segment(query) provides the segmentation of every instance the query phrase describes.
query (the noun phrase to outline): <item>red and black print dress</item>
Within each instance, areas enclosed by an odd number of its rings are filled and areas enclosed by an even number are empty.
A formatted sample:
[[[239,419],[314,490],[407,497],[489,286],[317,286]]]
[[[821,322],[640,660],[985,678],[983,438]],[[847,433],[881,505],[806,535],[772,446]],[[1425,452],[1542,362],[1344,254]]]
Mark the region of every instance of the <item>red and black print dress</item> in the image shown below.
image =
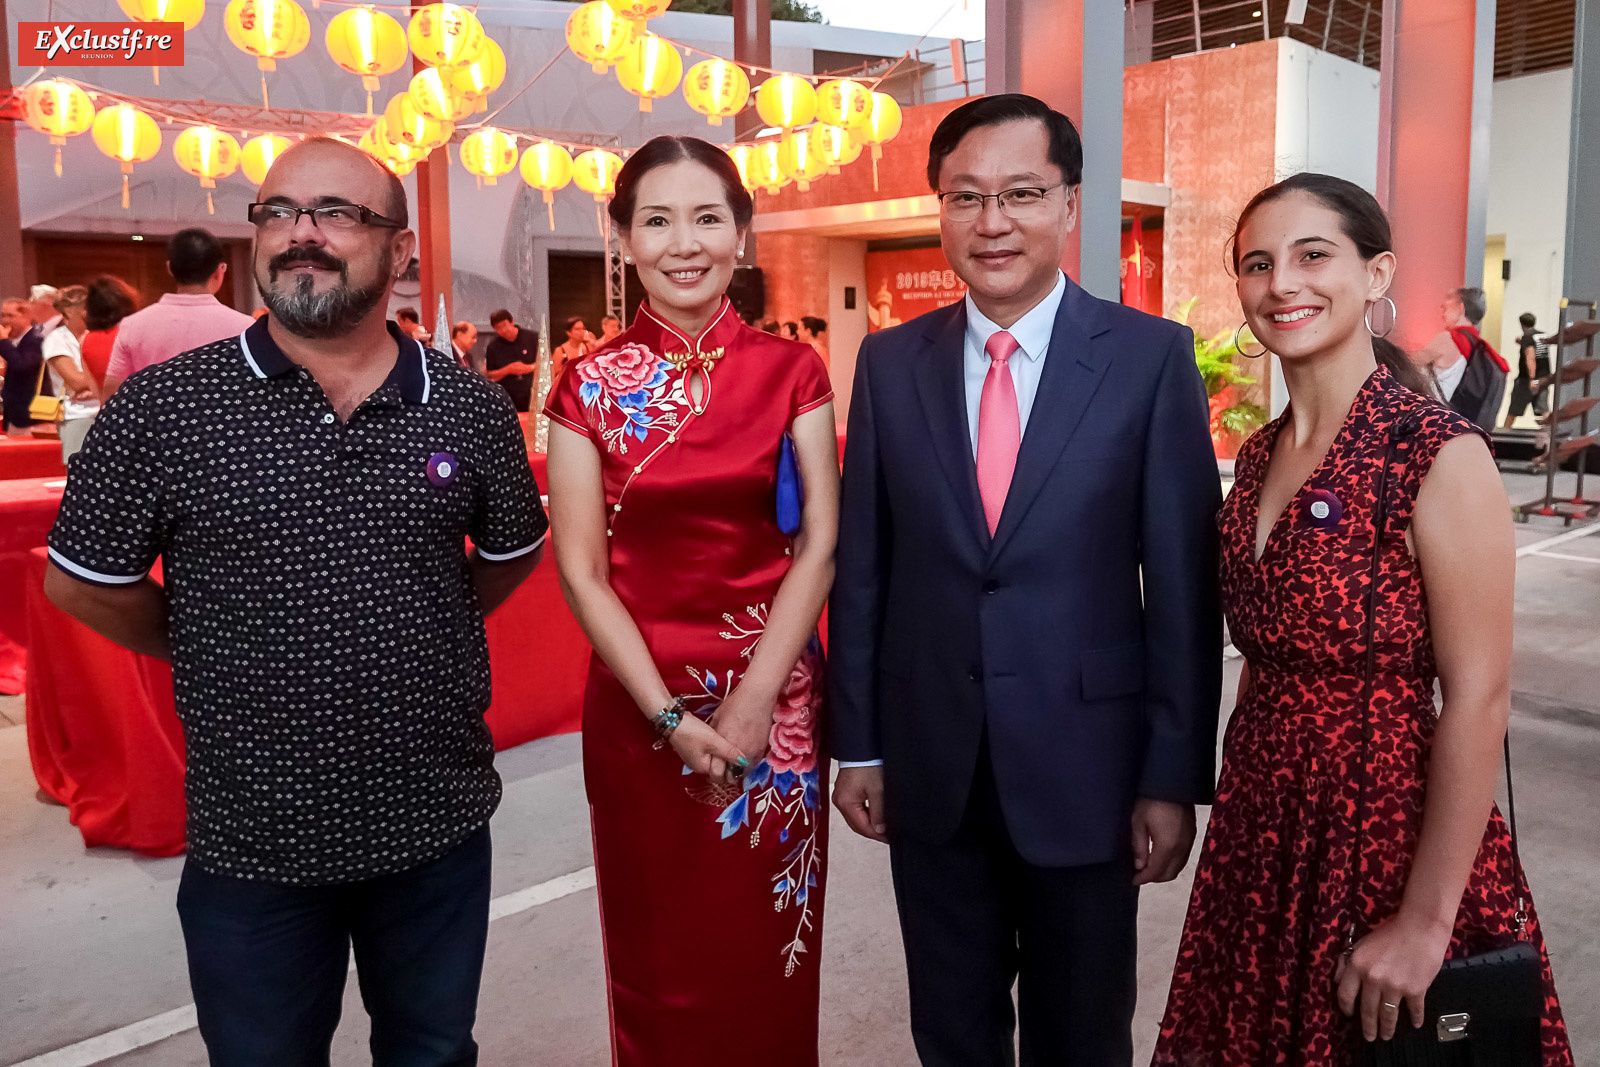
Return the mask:
[[[1250,680],[1227,727],[1221,776],[1200,859],[1154,1063],[1157,1067],[1256,1067],[1260,1065],[1338,1065],[1350,1062],[1358,1025],[1337,1009],[1334,975],[1355,905],[1358,932],[1367,932],[1398,910],[1421,828],[1428,758],[1437,718],[1434,701],[1435,670],[1421,570],[1404,540],[1420,486],[1441,446],[1460,434],[1478,432],[1468,420],[1400,386],[1381,366],[1368,378],[1328,453],[1273,526],[1261,560],[1254,559],[1259,499],[1271,449],[1287,413],[1245,442],[1237,459],[1235,485],[1219,517],[1222,546],[1221,583],[1231,637],[1248,662]],[[1516,900],[1529,894],[1504,821],[1495,809],[1466,888],[1448,954],[1457,958],[1511,945],[1516,939]],[[1385,453],[1393,456],[1387,480],[1388,522],[1379,552],[1371,775],[1362,807],[1365,825],[1359,876],[1352,867],[1362,770],[1367,593],[1372,567],[1374,509]],[[1547,961],[1543,1038],[1545,1067],[1570,1067],[1573,1061]],[[1530,900],[1527,937],[1543,951],[1543,939]]]

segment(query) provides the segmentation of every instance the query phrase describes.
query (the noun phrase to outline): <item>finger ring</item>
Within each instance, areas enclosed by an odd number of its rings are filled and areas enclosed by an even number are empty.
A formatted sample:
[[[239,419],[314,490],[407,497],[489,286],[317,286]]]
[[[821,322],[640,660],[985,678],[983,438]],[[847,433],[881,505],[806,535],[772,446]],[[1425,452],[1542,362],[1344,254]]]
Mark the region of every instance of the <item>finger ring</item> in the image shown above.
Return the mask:
[[[1387,1010],[1394,1011],[1398,1011],[1398,1004],[1389,1002],[1383,1002],[1382,1007]]]

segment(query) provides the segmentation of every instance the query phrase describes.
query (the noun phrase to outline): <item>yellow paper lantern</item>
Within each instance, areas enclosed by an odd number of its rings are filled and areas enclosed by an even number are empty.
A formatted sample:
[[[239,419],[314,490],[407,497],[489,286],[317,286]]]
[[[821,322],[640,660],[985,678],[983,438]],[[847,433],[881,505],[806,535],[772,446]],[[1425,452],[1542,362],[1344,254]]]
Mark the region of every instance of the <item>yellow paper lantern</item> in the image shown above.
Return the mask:
[[[216,179],[230,175],[236,171],[240,164],[241,149],[237,140],[230,135],[211,126],[195,126],[185,130],[175,139],[173,153],[180,168],[200,179],[201,187],[207,189],[207,214],[216,214],[210,190],[214,188]]]
[[[31,128],[48,135],[51,144],[56,146],[54,169],[56,176],[62,175],[61,147],[68,137],[80,135],[89,130],[95,117],[93,104],[85,92],[73,82],[51,79],[33,83],[20,93],[20,110],[25,121]]]
[[[380,116],[362,140],[370,139],[370,149],[358,141],[358,146],[363,147],[381,161],[387,164],[393,162],[414,164],[425,158],[431,150],[413,146],[392,137],[387,128],[387,124],[384,118]]]
[[[652,111],[652,100],[674,92],[682,77],[683,69],[681,56],[671,44],[654,34],[645,33],[636,40],[616,63],[615,72],[619,82],[626,90],[640,97],[640,112]]]
[[[406,95],[422,114],[434,120],[453,123],[469,116],[475,108],[475,102],[451,88],[446,82],[441,68],[428,67],[414,74]]]
[[[517,143],[512,137],[493,127],[487,127],[476,131],[464,139],[459,148],[459,158],[464,168],[490,185],[496,184],[498,176],[512,172],[517,166]]]
[[[625,53],[635,40],[637,24],[622,17],[604,0],[590,0],[578,8],[568,19],[566,25],[566,40],[573,53],[591,64],[594,73],[602,74]]]
[[[293,0],[231,0],[225,12],[225,26],[230,41],[242,51],[257,57],[258,67],[263,71],[275,70],[276,60],[296,55],[306,47],[310,39],[310,23],[305,11]]]
[[[239,168],[241,149],[237,140],[229,134],[208,125],[190,127],[179,134],[174,143],[173,155],[180,168],[200,179],[203,188],[214,188],[216,179],[230,175]]]
[[[872,92],[872,106],[867,119],[855,133],[862,142],[871,146],[874,160],[881,158],[881,146],[899,133],[903,119],[900,105],[893,97],[881,92]]]
[[[817,89],[817,120],[823,123],[851,130],[856,130],[868,121],[873,106],[871,90],[861,83],[852,79],[833,79],[823,83]]]
[[[622,166],[622,160],[614,153],[601,149],[592,149],[582,153],[573,160],[572,180],[583,190],[591,194],[597,202],[602,202],[614,192],[616,177]]]
[[[719,58],[714,58],[697,63],[689,69],[683,83],[684,96],[691,107],[698,112],[707,116],[710,125],[720,126],[725,118],[736,116],[749,103],[750,83],[743,69],[736,64]]]
[[[750,174],[756,185],[764,189],[771,195],[776,195],[779,190],[793,181],[792,177],[784,171],[780,161],[780,152],[781,142],[777,140],[766,140],[755,143],[750,158]]]
[[[416,162],[425,156],[420,151],[397,144],[386,137],[383,131],[384,122],[381,117],[359,139],[357,146],[370,155],[386,168],[397,175],[403,177],[414,169]]]
[[[435,66],[454,66],[469,63],[478,57],[485,35],[482,25],[470,9],[453,3],[433,3],[419,9],[410,21],[407,35],[413,52],[422,62]]]
[[[566,186],[572,180],[574,165],[571,155],[565,148],[552,142],[542,141],[526,149],[522,154],[520,172],[524,182],[534,189],[541,191],[549,214],[550,230],[555,231],[553,212],[553,193]]]
[[[156,155],[161,146],[161,132],[150,115],[126,105],[117,104],[106,107],[97,114],[92,125],[92,137],[97,147],[107,156],[120,161],[123,174],[122,191],[122,207],[129,208],[129,187],[128,176],[132,171],[134,163],[147,161]]]
[[[818,124],[812,128],[818,139],[818,150],[822,157],[828,164],[829,173],[837,173],[841,167],[855,161],[861,154],[863,146],[857,137],[849,131],[836,126]]]
[[[253,184],[258,186],[265,182],[267,173],[273,164],[293,143],[287,138],[274,134],[268,133],[259,135],[245,142],[240,151],[240,166],[248,180]]]
[[[186,31],[192,29],[202,21],[205,9],[204,0],[117,0],[122,11],[132,19],[143,22],[182,22]]]
[[[808,191],[810,183],[828,174],[829,162],[820,150],[821,139],[816,127],[812,126],[786,133],[778,143],[777,159],[780,167],[785,174],[796,182],[801,192]]]
[[[507,67],[504,52],[494,40],[486,36],[478,57],[469,64],[444,69],[445,83],[456,93],[474,102],[474,110],[487,110],[487,96],[500,87],[506,77]]]
[[[325,35],[325,43],[330,56],[342,69],[362,77],[364,87],[369,94],[379,89],[379,77],[399,70],[406,61],[408,54],[406,33],[398,21],[388,14],[368,8],[350,8],[339,13],[330,20]]]
[[[185,31],[192,29],[201,22],[205,11],[204,0],[117,0],[123,12],[133,19],[142,22],[182,22]],[[155,84],[159,85],[160,66],[152,66]]]
[[[409,93],[401,93],[392,98],[385,110],[383,117],[387,137],[392,141],[421,151],[423,156],[449,141],[454,131],[454,123],[437,119],[424,114]]]
[[[817,94],[810,82],[800,76],[785,73],[772,76],[762,83],[755,96],[758,114],[766,125],[789,130],[810,123],[816,115]]]
[[[607,0],[610,7],[619,15],[634,22],[641,23],[666,11],[670,6],[672,0]]]
[[[727,152],[737,168],[742,183],[748,191],[753,192],[761,187],[754,181],[752,172],[753,158],[755,151],[755,146],[748,143],[736,143],[725,147]]]
[[[882,156],[882,145],[893,138],[899,133],[902,123],[902,113],[898,102],[888,94],[874,91],[872,95],[873,106],[868,119],[854,134],[863,142],[871,146],[874,189],[878,188],[878,161]]]

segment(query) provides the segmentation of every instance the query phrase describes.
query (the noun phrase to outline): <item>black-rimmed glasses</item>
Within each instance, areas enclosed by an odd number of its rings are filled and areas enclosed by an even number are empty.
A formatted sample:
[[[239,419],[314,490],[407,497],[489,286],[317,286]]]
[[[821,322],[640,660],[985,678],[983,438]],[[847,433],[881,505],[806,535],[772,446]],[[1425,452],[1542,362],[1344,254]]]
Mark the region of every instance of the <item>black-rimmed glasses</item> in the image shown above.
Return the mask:
[[[294,228],[301,215],[308,215],[317,228],[334,232],[346,232],[364,226],[400,229],[404,227],[404,223],[387,217],[359,204],[330,204],[312,208],[302,208],[287,204],[254,202],[248,206],[247,219],[261,231],[284,231]]]
[[[972,191],[949,191],[937,193],[937,198],[946,216],[954,221],[970,221],[980,217],[987,201],[993,199],[1006,217],[1013,219],[1024,218],[1044,205],[1048,193],[1066,183],[1057,183],[1047,187],[1020,187],[1004,190],[995,194],[983,194]]]

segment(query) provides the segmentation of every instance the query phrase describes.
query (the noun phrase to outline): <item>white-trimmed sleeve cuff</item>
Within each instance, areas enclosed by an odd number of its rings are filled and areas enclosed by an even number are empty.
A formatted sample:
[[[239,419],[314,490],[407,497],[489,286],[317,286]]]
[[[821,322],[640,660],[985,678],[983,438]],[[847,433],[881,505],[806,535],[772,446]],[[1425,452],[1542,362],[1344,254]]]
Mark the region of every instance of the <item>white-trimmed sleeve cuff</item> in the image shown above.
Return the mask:
[[[136,583],[146,578],[146,573],[128,576],[107,574],[82,566],[69,559],[53,548],[48,548],[49,559],[59,568],[77,579],[94,584],[112,586],[118,586]]]
[[[863,768],[868,767],[879,767],[883,765],[883,759],[877,759],[866,761],[837,761],[837,765],[839,769]]]
[[[534,551],[543,545],[548,535],[548,531],[528,545],[505,553],[496,553],[487,551],[480,546],[475,550],[482,559],[492,562],[507,561],[527,554]]]

